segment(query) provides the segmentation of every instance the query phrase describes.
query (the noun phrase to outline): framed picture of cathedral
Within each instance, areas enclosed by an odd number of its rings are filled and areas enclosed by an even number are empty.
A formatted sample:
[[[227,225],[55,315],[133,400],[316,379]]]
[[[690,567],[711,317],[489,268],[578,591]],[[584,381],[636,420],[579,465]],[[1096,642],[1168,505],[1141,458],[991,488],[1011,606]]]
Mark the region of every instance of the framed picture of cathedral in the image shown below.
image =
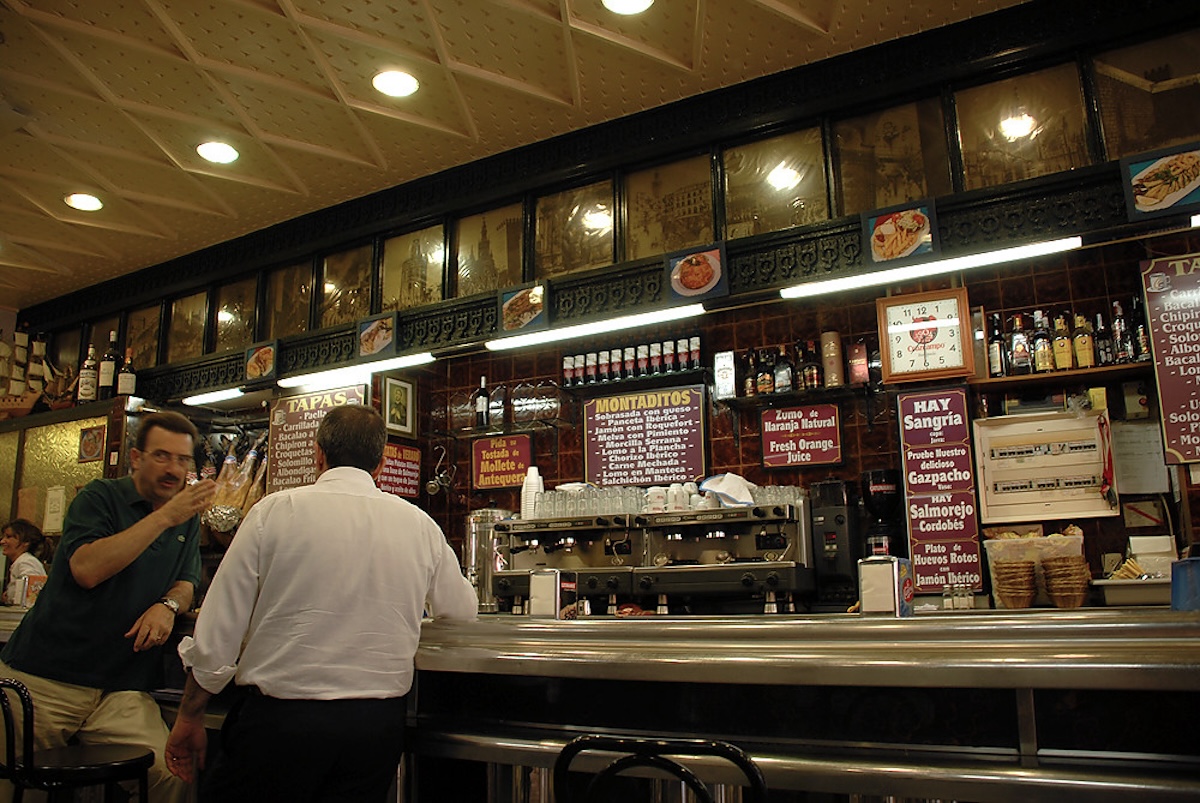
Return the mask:
[[[454,296],[460,298],[486,293],[494,293],[501,289],[522,283],[523,209],[519,203],[460,218],[455,225],[455,277]]]

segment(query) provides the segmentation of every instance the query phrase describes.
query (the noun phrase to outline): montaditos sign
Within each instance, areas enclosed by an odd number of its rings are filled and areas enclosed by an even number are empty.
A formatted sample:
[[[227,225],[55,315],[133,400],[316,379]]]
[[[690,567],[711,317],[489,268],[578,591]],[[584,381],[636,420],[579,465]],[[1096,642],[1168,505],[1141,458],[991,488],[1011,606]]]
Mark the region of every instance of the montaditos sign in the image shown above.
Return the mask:
[[[315,449],[316,432],[321,420],[334,407],[350,404],[365,404],[366,385],[360,385],[312,393],[283,397],[272,403],[269,420],[267,493],[314,483],[317,476]]]
[[[583,408],[585,480],[600,485],[647,485],[695,480],[705,475],[704,385],[696,385],[642,391],[587,400]]]
[[[1146,317],[1150,332],[1164,440],[1165,460],[1167,464],[1180,464],[1200,461],[1200,253],[1144,261],[1140,265],[1146,301]]]

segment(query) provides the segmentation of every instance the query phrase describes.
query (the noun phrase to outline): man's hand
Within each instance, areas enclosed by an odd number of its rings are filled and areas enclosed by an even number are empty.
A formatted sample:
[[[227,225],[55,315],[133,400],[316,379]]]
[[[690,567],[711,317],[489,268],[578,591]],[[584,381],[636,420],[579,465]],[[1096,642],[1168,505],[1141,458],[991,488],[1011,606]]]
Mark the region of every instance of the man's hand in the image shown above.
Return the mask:
[[[168,769],[172,774],[189,783],[195,782],[199,772],[205,765],[207,737],[202,718],[196,719],[186,718],[181,715],[176,718],[165,747],[165,758]]]
[[[166,519],[167,527],[176,526],[185,522],[211,505],[217,487],[215,482],[210,479],[203,479],[191,485],[187,485],[155,512]]]
[[[134,639],[133,650],[138,652],[159,646],[166,642],[173,630],[175,616],[173,612],[164,605],[156,602],[141,615],[130,630],[126,633],[124,637]]]

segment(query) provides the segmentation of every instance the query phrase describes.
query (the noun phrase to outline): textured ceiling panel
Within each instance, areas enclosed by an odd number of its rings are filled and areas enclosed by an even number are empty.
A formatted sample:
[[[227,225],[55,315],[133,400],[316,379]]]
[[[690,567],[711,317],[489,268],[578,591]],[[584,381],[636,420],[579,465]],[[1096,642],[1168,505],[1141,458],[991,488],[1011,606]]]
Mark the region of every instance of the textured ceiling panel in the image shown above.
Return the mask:
[[[659,0],[641,17],[621,17],[604,10],[600,0],[0,0],[0,306],[21,308],[341,202],[546,138],[931,27],[1015,5],[1020,0],[852,0]],[[421,81],[421,90],[410,98],[384,98],[369,85],[378,69],[407,69]],[[231,165],[212,165],[198,158],[194,146],[209,138],[225,138],[243,157]],[[63,194],[83,190],[100,193],[106,205],[98,214],[78,213],[62,204]]]

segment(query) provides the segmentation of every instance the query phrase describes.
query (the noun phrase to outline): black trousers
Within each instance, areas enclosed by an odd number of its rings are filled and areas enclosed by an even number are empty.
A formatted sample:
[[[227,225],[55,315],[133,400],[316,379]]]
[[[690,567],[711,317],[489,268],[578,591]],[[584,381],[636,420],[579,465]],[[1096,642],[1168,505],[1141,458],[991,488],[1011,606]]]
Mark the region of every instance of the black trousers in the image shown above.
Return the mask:
[[[224,722],[218,754],[208,756],[209,771],[204,774],[200,788],[201,803],[260,803],[275,800],[293,803],[365,803],[385,800],[402,754],[407,698],[336,700],[282,700],[250,692],[231,709]]]

